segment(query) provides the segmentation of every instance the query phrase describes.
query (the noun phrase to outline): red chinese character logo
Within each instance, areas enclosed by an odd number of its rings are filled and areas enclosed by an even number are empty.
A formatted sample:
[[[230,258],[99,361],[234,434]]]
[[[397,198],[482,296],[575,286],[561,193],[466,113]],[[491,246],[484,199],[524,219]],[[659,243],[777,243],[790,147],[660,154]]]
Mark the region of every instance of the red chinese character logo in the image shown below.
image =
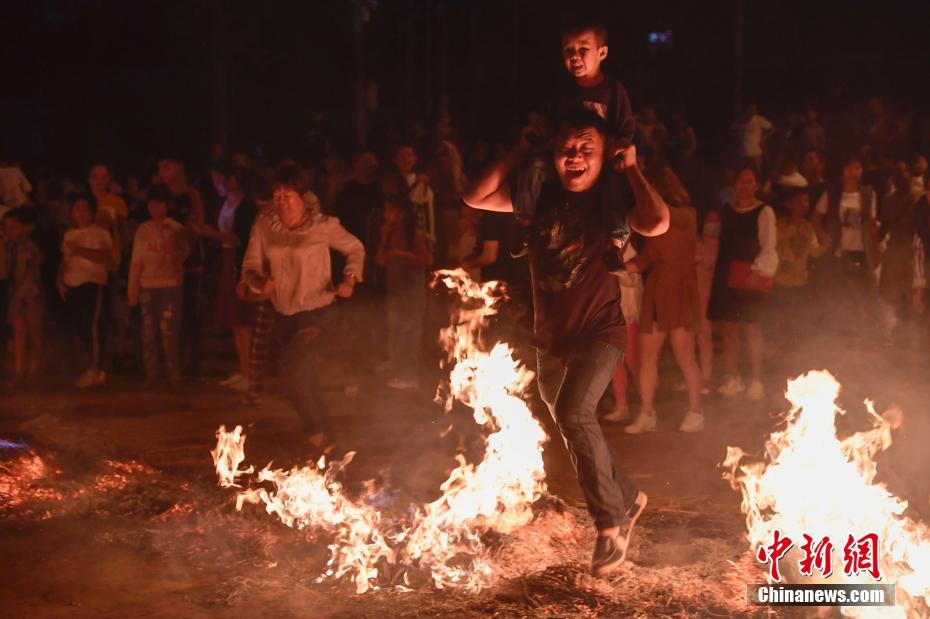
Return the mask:
[[[770,563],[770,574],[772,579],[777,582],[780,582],[781,578],[778,567],[778,562],[790,549],[793,545],[792,539],[786,537],[782,537],[779,530],[775,530],[772,544],[768,546],[760,546],[757,553],[757,559],[762,563]]]
[[[879,557],[879,542],[878,535],[874,533],[864,535],[856,541],[851,533],[844,547],[844,573],[848,576],[858,575],[862,571],[869,573],[876,580],[880,580]]]
[[[814,544],[813,539],[810,535],[804,534],[805,543],[800,548],[804,554],[804,558],[799,561],[799,569],[801,574],[807,576],[812,576],[812,568],[816,568],[824,577],[829,577],[832,573],[832,557],[833,545],[828,536],[824,536],[820,541]]]

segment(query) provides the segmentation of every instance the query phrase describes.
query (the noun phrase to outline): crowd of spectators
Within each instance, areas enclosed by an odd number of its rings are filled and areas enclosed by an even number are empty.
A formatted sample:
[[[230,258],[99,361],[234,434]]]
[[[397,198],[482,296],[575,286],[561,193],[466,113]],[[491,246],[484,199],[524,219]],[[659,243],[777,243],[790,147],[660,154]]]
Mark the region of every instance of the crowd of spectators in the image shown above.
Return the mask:
[[[78,388],[101,386],[112,380],[144,380],[149,384],[216,379],[258,402],[276,350],[288,361],[278,366],[316,373],[286,342],[297,332],[306,344],[321,325],[280,325],[294,308],[318,308],[361,291],[355,302],[375,308],[380,325],[359,325],[384,351],[375,371],[391,388],[419,389],[423,354],[435,339],[423,329],[428,300],[427,271],[462,266],[476,278],[509,282],[513,306],[530,305],[519,221],[511,215],[475,211],[461,201],[468,183],[504,146],[466,138],[446,113],[432,132],[420,128],[381,153],[363,149],[344,157],[330,139],[273,160],[254,151],[217,146],[204,161],[186,161],[174,154],[158,155],[145,170],[124,170],[119,162],[93,161],[80,176],[39,176],[11,159],[0,164],[0,214],[3,220],[0,262],[3,368],[8,388],[24,388],[66,378]],[[628,432],[654,429],[659,356],[666,337],[683,374],[691,414],[702,412],[701,399],[714,391],[726,397],[763,398],[765,337],[783,347],[800,336],[799,323],[835,329],[839,338],[873,338],[890,345],[922,323],[926,304],[926,246],[930,238],[926,144],[905,120],[890,113],[877,97],[865,103],[856,134],[835,135],[813,107],[770,121],[754,103],[732,124],[727,147],[710,152],[680,112],[667,125],[656,107],[644,106],[636,116],[634,142],[649,179],[673,210],[671,229],[664,236],[631,242],[621,280],[628,337],[627,355],[614,380],[614,405],[607,420],[628,419],[627,386],[634,386],[643,407]],[[237,354],[225,377],[204,374],[204,337],[230,336]],[[284,264],[275,244],[308,243],[301,264]],[[312,386],[293,375],[290,389],[295,402],[312,398]],[[714,333],[722,340],[722,371],[714,373]],[[311,405],[304,402],[306,432],[316,432]],[[685,417],[682,430],[700,430],[701,419]],[[301,226],[316,230],[310,241]],[[508,336],[526,335],[516,327]]]

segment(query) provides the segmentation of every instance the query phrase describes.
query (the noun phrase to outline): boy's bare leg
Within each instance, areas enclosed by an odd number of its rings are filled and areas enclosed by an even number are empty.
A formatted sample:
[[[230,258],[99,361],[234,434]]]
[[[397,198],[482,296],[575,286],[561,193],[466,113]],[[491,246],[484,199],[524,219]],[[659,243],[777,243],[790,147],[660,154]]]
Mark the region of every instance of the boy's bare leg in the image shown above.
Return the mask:
[[[13,335],[14,355],[14,375],[11,382],[15,384],[24,378],[24,374],[26,359],[26,328],[24,322],[21,318],[14,318],[11,322]]]
[[[44,344],[42,316],[38,315],[27,320],[28,339],[31,344],[31,353],[28,374],[28,378],[32,379],[38,376],[41,370],[43,358]]]

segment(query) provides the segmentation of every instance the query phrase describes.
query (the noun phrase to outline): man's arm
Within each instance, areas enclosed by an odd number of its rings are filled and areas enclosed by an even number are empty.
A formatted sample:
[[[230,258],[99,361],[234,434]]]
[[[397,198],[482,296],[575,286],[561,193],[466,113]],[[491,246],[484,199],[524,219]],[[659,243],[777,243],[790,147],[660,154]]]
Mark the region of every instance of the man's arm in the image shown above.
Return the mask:
[[[513,205],[509,185],[506,180],[511,173],[520,163],[528,151],[529,144],[524,137],[506,156],[483,171],[469,186],[463,194],[463,200],[470,206],[477,209],[499,212],[513,212]]]
[[[623,152],[623,158],[618,167],[626,173],[628,179],[634,195],[635,204],[629,219],[631,229],[644,236],[658,236],[668,231],[670,218],[668,206],[663,199],[648,182],[643,175],[636,162],[636,146],[631,146]]]
[[[461,266],[467,270],[474,268],[481,268],[496,263],[499,253],[500,243],[496,240],[485,240],[482,245],[482,252],[477,256],[464,260]]]

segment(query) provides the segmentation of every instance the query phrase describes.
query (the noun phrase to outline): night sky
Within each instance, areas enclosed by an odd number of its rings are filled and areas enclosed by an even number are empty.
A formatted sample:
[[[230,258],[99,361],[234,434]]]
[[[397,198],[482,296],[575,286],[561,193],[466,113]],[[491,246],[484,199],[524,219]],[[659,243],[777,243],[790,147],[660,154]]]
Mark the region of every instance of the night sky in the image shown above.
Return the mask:
[[[53,170],[82,169],[91,157],[114,160],[118,170],[140,165],[153,153],[171,149],[191,158],[206,158],[211,144],[225,134],[232,146],[251,148],[262,144],[270,153],[286,153],[314,121],[314,112],[324,112],[336,137],[336,149],[349,154],[356,146],[353,129],[356,79],[354,4],[348,0],[255,2],[212,0],[164,1],[38,0],[7,4],[0,39],[6,59],[0,105],[4,118],[2,157]],[[559,57],[559,24],[565,20],[565,3],[491,0],[370,0],[361,3],[370,18],[362,25],[368,125],[400,132],[417,118],[433,124],[445,102],[463,133],[502,139],[563,75]],[[930,3],[901,1],[767,2],[745,1],[745,99],[758,100],[771,118],[809,103],[834,110],[857,105],[873,94],[887,95],[895,106],[927,109],[930,84]],[[685,110],[705,142],[732,118],[734,100],[736,0],[683,2],[655,1],[592,3],[611,29],[609,71],[626,83],[636,108],[651,102],[664,114]],[[672,31],[671,46],[651,46],[648,33]]]

